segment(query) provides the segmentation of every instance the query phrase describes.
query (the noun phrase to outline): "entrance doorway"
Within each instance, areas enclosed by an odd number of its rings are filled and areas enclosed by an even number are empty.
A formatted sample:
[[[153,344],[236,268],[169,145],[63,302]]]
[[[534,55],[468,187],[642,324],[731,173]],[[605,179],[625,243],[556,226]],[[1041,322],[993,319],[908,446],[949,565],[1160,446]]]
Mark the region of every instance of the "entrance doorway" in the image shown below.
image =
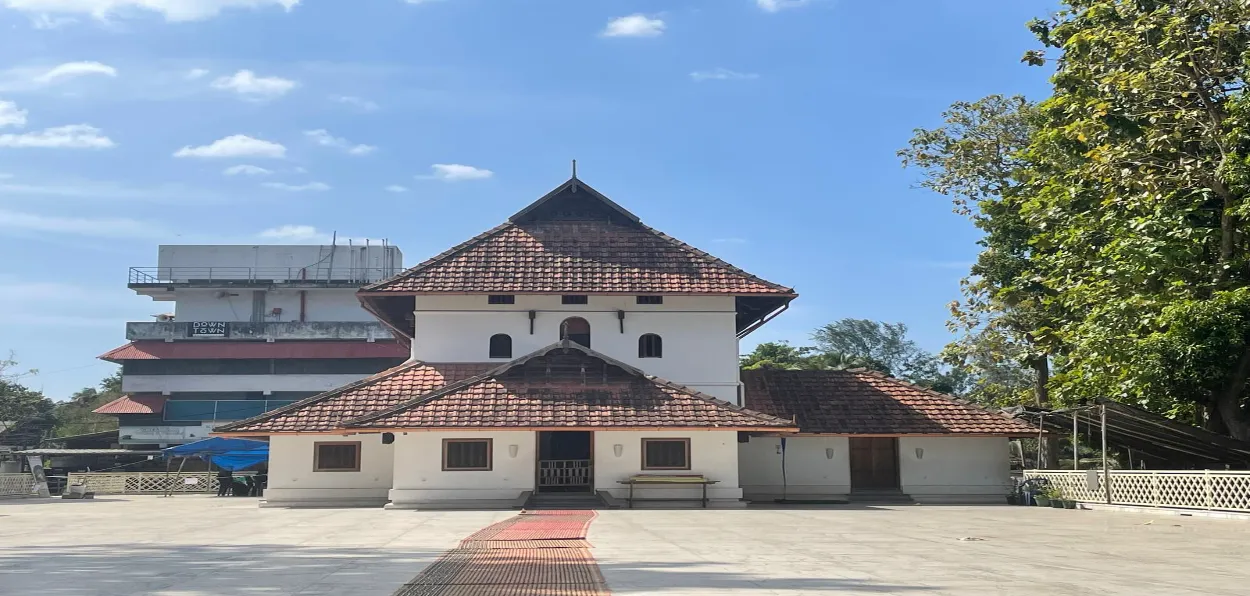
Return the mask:
[[[900,489],[897,438],[891,437],[849,437],[851,489],[853,492],[862,491],[891,491]]]
[[[538,431],[537,493],[565,492],[593,492],[592,432],[586,431]]]

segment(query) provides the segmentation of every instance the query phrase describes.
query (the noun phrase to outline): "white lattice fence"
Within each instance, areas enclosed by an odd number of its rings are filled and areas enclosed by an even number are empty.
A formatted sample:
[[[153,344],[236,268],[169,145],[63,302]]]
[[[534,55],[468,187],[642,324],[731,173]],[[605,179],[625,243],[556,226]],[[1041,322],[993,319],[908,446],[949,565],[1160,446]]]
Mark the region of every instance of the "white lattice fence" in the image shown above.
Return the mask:
[[[1110,474],[1112,504],[1250,512],[1250,472],[1208,471],[1127,471],[1113,470]],[[1103,472],[1096,470],[1097,486],[1093,488],[1088,480],[1088,471],[1027,470],[1025,478],[1045,478],[1069,499],[1090,502],[1106,502]]]
[[[69,473],[68,484],[85,483],[90,491],[100,494],[153,494],[169,492],[180,493],[201,493],[216,492],[218,484],[215,473],[177,473],[149,472],[113,473],[102,472],[98,473]],[[187,483],[187,479],[195,479],[195,483]]]
[[[33,496],[35,483],[33,475],[29,473],[11,473],[9,474],[0,474],[0,498],[11,497],[20,497]]]

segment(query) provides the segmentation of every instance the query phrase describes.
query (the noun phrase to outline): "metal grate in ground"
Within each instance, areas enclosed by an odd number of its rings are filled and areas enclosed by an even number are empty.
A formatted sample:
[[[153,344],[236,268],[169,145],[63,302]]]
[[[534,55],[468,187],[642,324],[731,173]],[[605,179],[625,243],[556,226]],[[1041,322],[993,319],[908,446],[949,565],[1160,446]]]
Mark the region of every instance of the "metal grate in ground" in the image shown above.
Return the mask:
[[[460,547],[447,552],[396,592],[395,596],[600,596],[610,594],[585,540],[589,525],[597,514],[593,511],[543,511],[522,514],[479,530],[462,541]]]

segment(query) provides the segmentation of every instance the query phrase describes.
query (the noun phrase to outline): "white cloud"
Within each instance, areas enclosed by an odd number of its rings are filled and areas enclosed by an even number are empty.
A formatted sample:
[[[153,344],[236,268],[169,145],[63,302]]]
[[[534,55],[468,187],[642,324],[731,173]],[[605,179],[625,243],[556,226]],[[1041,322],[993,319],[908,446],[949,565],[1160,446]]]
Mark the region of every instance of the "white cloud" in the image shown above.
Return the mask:
[[[366,155],[376,150],[375,146],[360,144],[354,144],[343,138],[334,137],[324,129],[319,129],[315,130],[305,131],[305,136],[319,145],[343,150],[352,155]]]
[[[274,228],[266,229],[258,234],[259,237],[268,240],[282,242],[320,241],[328,239],[329,235],[319,231],[314,226],[304,225],[285,225]]]
[[[328,191],[331,187],[325,183],[317,182],[312,182],[301,185],[295,185],[277,182],[263,183],[263,187],[290,192],[298,192],[313,191],[317,192]]]
[[[145,10],[161,14],[167,21],[190,21],[201,20],[217,16],[223,10],[229,8],[256,8],[270,6],[280,6],[289,12],[301,0],[0,0],[0,5],[16,10],[36,14],[84,14],[102,20],[119,16],[128,16]]]
[[[717,68],[707,71],[696,71],[690,73],[690,78],[696,82],[701,82],[711,80],[750,80],[759,78],[759,75],[755,73],[747,73],[739,72],[724,68]]]
[[[231,158],[245,157],[274,158],[280,159],[285,157],[286,149],[283,145],[255,138],[245,135],[231,135],[207,145],[196,147],[186,146],[174,153],[174,157]]]
[[[211,72],[209,70],[201,68],[195,68],[190,70],[185,73],[184,78],[188,80],[196,80],[201,78],[209,74]]]
[[[408,191],[408,188],[400,185],[390,185],[386,187],[385,186],[384,190],[394,193],[403,193]]]
[[[50,128],[39,131],[22,134],[6,134],[0,135],[0,147],[29,148],[56,148],[101,149],[114,147],[115,143],[110,139],[102,134],[101,130],[92,126],[84,124],[77,124]]]
[[[0,127],[13,126],[19,128],[25,126],[27,119],[27,111],[19,108],[15,102],[0,100]]]
[[[153,237],[165,235],[165,231],[155,224],[126,218],[88,218],[48,216],[4,210],[0,210],[0,228],[5,228],[37,232],[69,234],[87,236],[118,238]]]
[[[230,176],[236,176],[241,175],[250,176],[267,175],[272,173],[272,171],[267,169],[251,165],[240,165],[232,166],[223,170],[223,175]]]
[[[714,243],[725,244],[743,244],[748,243],[746,239],[735,237],[726,237],[724,238],[716,238],[712,240]]]
[[[266,99],[275,98],[285,94],[298,85],[295,81],[278,77],[258,77],[252,70],[240,70],[233,75],[220,77],[214,80],[210,85],[215,89],[231,91],[251,99]]]
[[[756,0],[757,5],[763,10],[767,12],[774,13],[784,9],[799,7],[809,3],[810,0]]]
[[[457,164],[433,164],[431,167],[433,174],[426,176],[419,176],[416,178],[433,178],[448,181],[458,181],[484,179],[492,177],[494,174],[491,170],[479,168],[472,166]]]
[[[47,84],[57,80],[92,74],[98,74],[113,77],[117,77],[117,72],[114,67],[95,61],[66,62],[57,66],[34,78],[36,82]]]
[[[340,96],[330,96],[329,100],[339,103],[351,106],[362,111],[369,112],[379,110],[379,105],[372,101],[364,98],[353,96]]]
[[[600,34],[605,37],[652,37],[661,35],[666,27],[664,21],[658,18],[652,18],[640,13],[612,19]]]

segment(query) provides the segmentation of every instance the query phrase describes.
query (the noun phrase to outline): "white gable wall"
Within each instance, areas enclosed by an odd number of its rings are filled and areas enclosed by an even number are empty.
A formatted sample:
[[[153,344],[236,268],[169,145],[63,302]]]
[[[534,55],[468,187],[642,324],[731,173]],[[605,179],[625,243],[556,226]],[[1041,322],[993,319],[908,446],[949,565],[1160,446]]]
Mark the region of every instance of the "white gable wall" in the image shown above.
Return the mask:
[[[740,476],[744,495],[748,500],[771,501],[786,496],[799,499],[845,498],[850,491],[849,444],[847,437],[791,437],[787,439],[785,463],[785,481],[783,485],[781,445],[780,437],[757,437],[739,445]]]
[[[395,433],[394,484],[389,494],[393,507],[400,508],[446,503],[459,503],[463,506],[476,502],[486,505],[507,505],[525,491],[533,490],[536,478],[536,433],[532,431],[461,431]],[[442,467],[443,439],[492,439],[492,469],[488,471],[444,471]],[[516,445],[516,456],[511,455],[512,445]]]
[[[920,502],[982,502],[1002,504],[1011,485],[1008,443],[1008,439],[1000,437],[900,437],[899,442],[900,474],[902,490]],[[923,456],[917,455],[917,449],[923,449]]]
[[[379,505],[386,502],[388,491],[392,485],[394,446],[382,444],[380,434],[342,436],[332,435],[277,435],[270,437],[270,448],[268,484],[264,494],[269,506],[330,504],[339,505]],[[314,443],[327,441],[361,441],[361,466],[359,472],[314,472]]]
[[[618,482],[637,474],[700,474],[719,483],[708,487],[708,499],[736,501],[743,497],[738,482],[739,473],[736,431],[598,431],[594,433],[594,482],[596,490],[604,490],[618,498],[623,498],[629,494],[629,487]],[[690,438],[690,470],[650,471],[642,469],[642,442],[643,438]],[[659,488],[653,487],[636,487],[635,497],[696,497],[701,495],[702,487]],[[621,456],[616,456],[616,445],[621,445]]]
[[[651,374],[737,404],[738,395],[738,351],[735,300],[732,296],[665,296],[662,305],[638,305],[634,296],[590,296],[588,305],[563,305],[559,295],[516,295],[514,305],[490,305],[484,295],[424,296],[416,297],[415,336],[412,346],[412,358],[429,362],[489,362],[489,339],[500,332],[512,336],[514,359],[559,341],[560,325],[567,317],[580,316],[591,325],[591,349]],[[645,333],[659,334],[663,341],[663,358],[638,358],[638,338]],[[536,310],[532,335],[528,314]],[[617,314],[625,310],[624,333]],[[502,364],[509,359],[494,359]]]

